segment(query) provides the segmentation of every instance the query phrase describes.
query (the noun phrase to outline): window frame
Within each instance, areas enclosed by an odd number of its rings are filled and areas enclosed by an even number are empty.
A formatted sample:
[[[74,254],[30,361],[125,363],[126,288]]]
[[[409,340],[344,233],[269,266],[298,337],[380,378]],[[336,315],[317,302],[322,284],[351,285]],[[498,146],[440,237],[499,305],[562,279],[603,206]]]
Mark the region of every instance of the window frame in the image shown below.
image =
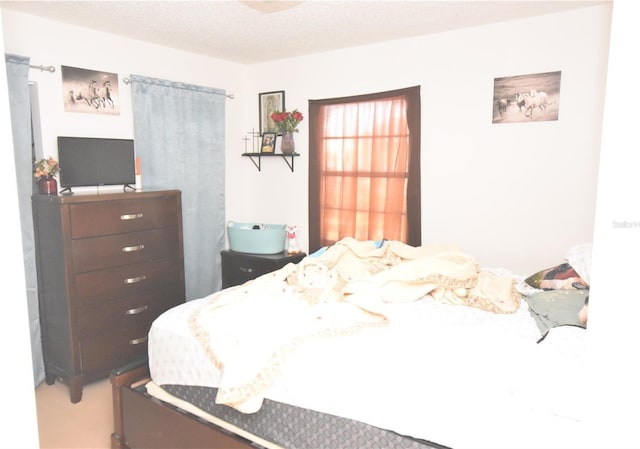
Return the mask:
[[[321,235],[321,193],[320,188],[323,174],[321,165],[322,157],[322,128],[325,120],[324,113],[327,105],[345,104],[372,101],[402,96],[406,99],[407,124],[409,131],[409,154],[408,175],[406,196],[407,206],[407,244],[414,246],[421,246],[421,204],[420,171],[421,163],[420,158],[421,124],[420,86],[369,94],[309,101],[309,247],[310,253],[319,249],[323,246]]]

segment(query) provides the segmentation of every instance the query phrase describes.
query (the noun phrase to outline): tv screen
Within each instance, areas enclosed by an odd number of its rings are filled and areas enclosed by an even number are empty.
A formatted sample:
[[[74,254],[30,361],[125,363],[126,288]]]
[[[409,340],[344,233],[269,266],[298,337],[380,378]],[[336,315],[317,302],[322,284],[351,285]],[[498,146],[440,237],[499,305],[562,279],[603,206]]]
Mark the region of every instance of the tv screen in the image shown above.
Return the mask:
[[[58,153],[60,169],[60,183],[62,187],[67,188],[79,186],[127,185],[135,185],[135,160],[134,141],[129,139],[95,138],[58,136]]]

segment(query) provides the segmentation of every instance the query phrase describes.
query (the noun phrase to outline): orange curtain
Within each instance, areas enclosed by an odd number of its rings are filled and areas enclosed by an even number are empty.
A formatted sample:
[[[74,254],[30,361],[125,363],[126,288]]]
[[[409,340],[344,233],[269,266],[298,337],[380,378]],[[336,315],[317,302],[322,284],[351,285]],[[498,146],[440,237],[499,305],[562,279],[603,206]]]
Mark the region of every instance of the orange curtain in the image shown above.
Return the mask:
[[[315,100],[310,102],[310,217],[310,250],[329,245],[345,237],[353,237],[360,240],[390,239],[420,245],[419,146],[419,87],[404,90],[331,100]]]

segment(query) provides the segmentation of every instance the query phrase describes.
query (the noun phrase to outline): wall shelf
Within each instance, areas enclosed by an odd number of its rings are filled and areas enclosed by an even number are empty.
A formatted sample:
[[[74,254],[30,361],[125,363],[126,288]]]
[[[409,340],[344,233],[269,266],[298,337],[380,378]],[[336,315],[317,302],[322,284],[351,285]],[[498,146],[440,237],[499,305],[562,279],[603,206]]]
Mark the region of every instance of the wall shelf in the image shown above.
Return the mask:
[[[261,159],[264,157],[280,157],[284,160],[293,173],[294,169],[294,158],[301,155],[298,153],[287,154],[279,153],[269,153],[251,152],[247,152],[242,154],[243,157],[249,157],[258,170],[261,171]]]

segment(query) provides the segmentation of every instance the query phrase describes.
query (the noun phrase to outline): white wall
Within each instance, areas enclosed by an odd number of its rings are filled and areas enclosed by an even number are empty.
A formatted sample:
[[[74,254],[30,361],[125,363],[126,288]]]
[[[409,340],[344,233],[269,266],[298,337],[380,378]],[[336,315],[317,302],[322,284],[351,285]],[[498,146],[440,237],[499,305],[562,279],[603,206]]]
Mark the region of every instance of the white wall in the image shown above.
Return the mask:
[[[60,70],[53,74],[31,70],[31,76],[39,85],[45,153],[54,153],[56,135],[133,136],[129,89],[121,80],[132,73],[222,88],[237,96],[227,101],[226,152],[227,220],[298,224],[303,246],[307,249],[308,197],[307,121],[303,121],[296,138],[299,153],[293,173],[281,159],[263,159],[260,173],[248,158],[241,157],[247,132],[258,128],[258,92],[285,90],[286,108],[307,111],[307,100],[380,91],[422,85],[422,176],[423,243],[456,243],[486,266],[502,266],[523,274],[558,263],[571,245],[592,240],[596,181],[610,15],[609,6],[598,6],[570,12],[248,66],[243,66],[157,46],[10,11],[4,13],[5,51],[31,57],[34,64],[71,66],[119,73],[122,109],[118,117],[63,112]],[[497,77],[561,70],[562,76],[560,115],[559,121],[500,125],[491,124],[493,80]]]
[[[640,31],[637,20],[640,15],[640,4],[634,0],[616,0],[614,8],[601,155],[594,240],[588,337],[591,354],[587,371],[593,388],[587,392],[592,414],[593,447],[628,448],[638,447],[638,404],[640,400],[640,367],[637,361],[638,325],[640,306],[634,284],[638,275],[640,244],[640,178],[637,173],[640,162],[640,136],[638,132],[636,106],[628,101],[629,86],[635,85],[640,77],[640,68],[629,56],[639,53]]]
[[[252,96],[264,91],[285,90],[286,108],[307,111],[307,100],[353,95],[420,85],[422,97],[422,242],[456,244],[489,266],[504,266],[522,274],[557,264],[571,245],[592,240],[610,14],[610,6],[598,6],[575,11],[278,61],[255,65],[250,74]],[[239,160],[234,169],[242,173],[242,182],[251,182],[256,194],[231,210],[237,219],[298,223],[303,233],[307,228],[307,122],[303,121],[296,139],[301,153],[295,173],[290,173],[281,161],[268,160],[259,176],[248,162]],[[492,125],[493,78],[550,71],[562,71],[559,121]],[[251,102],[250,118],[257,115],[257,104]],[[275,196],[278,202],[270,201],[257,192]]]
[[[56,137],[60,135],[129,138],[133,138],[133,125],[130,86],[123,83],[123,79],[134,74],[223,89],[228,93],[234,94],[235,98],[226,100],[226,114],[228,118],[225,130],[228,146],[239,146],[247,117],[247,102],[258,100],[247,94],[247,67],[245,66],[95,31],[4,9],[3,18],[5,45],[4,52],[30,57],[33,65],[56,66],[56,73],[42,72],[36,68],[29,72],[30,80],[38,83],[44,154],[57,156]],[[108,72],[118,74],[121,106],[120,114],[116,116],[64,112],[61,73],[61,65]]]

